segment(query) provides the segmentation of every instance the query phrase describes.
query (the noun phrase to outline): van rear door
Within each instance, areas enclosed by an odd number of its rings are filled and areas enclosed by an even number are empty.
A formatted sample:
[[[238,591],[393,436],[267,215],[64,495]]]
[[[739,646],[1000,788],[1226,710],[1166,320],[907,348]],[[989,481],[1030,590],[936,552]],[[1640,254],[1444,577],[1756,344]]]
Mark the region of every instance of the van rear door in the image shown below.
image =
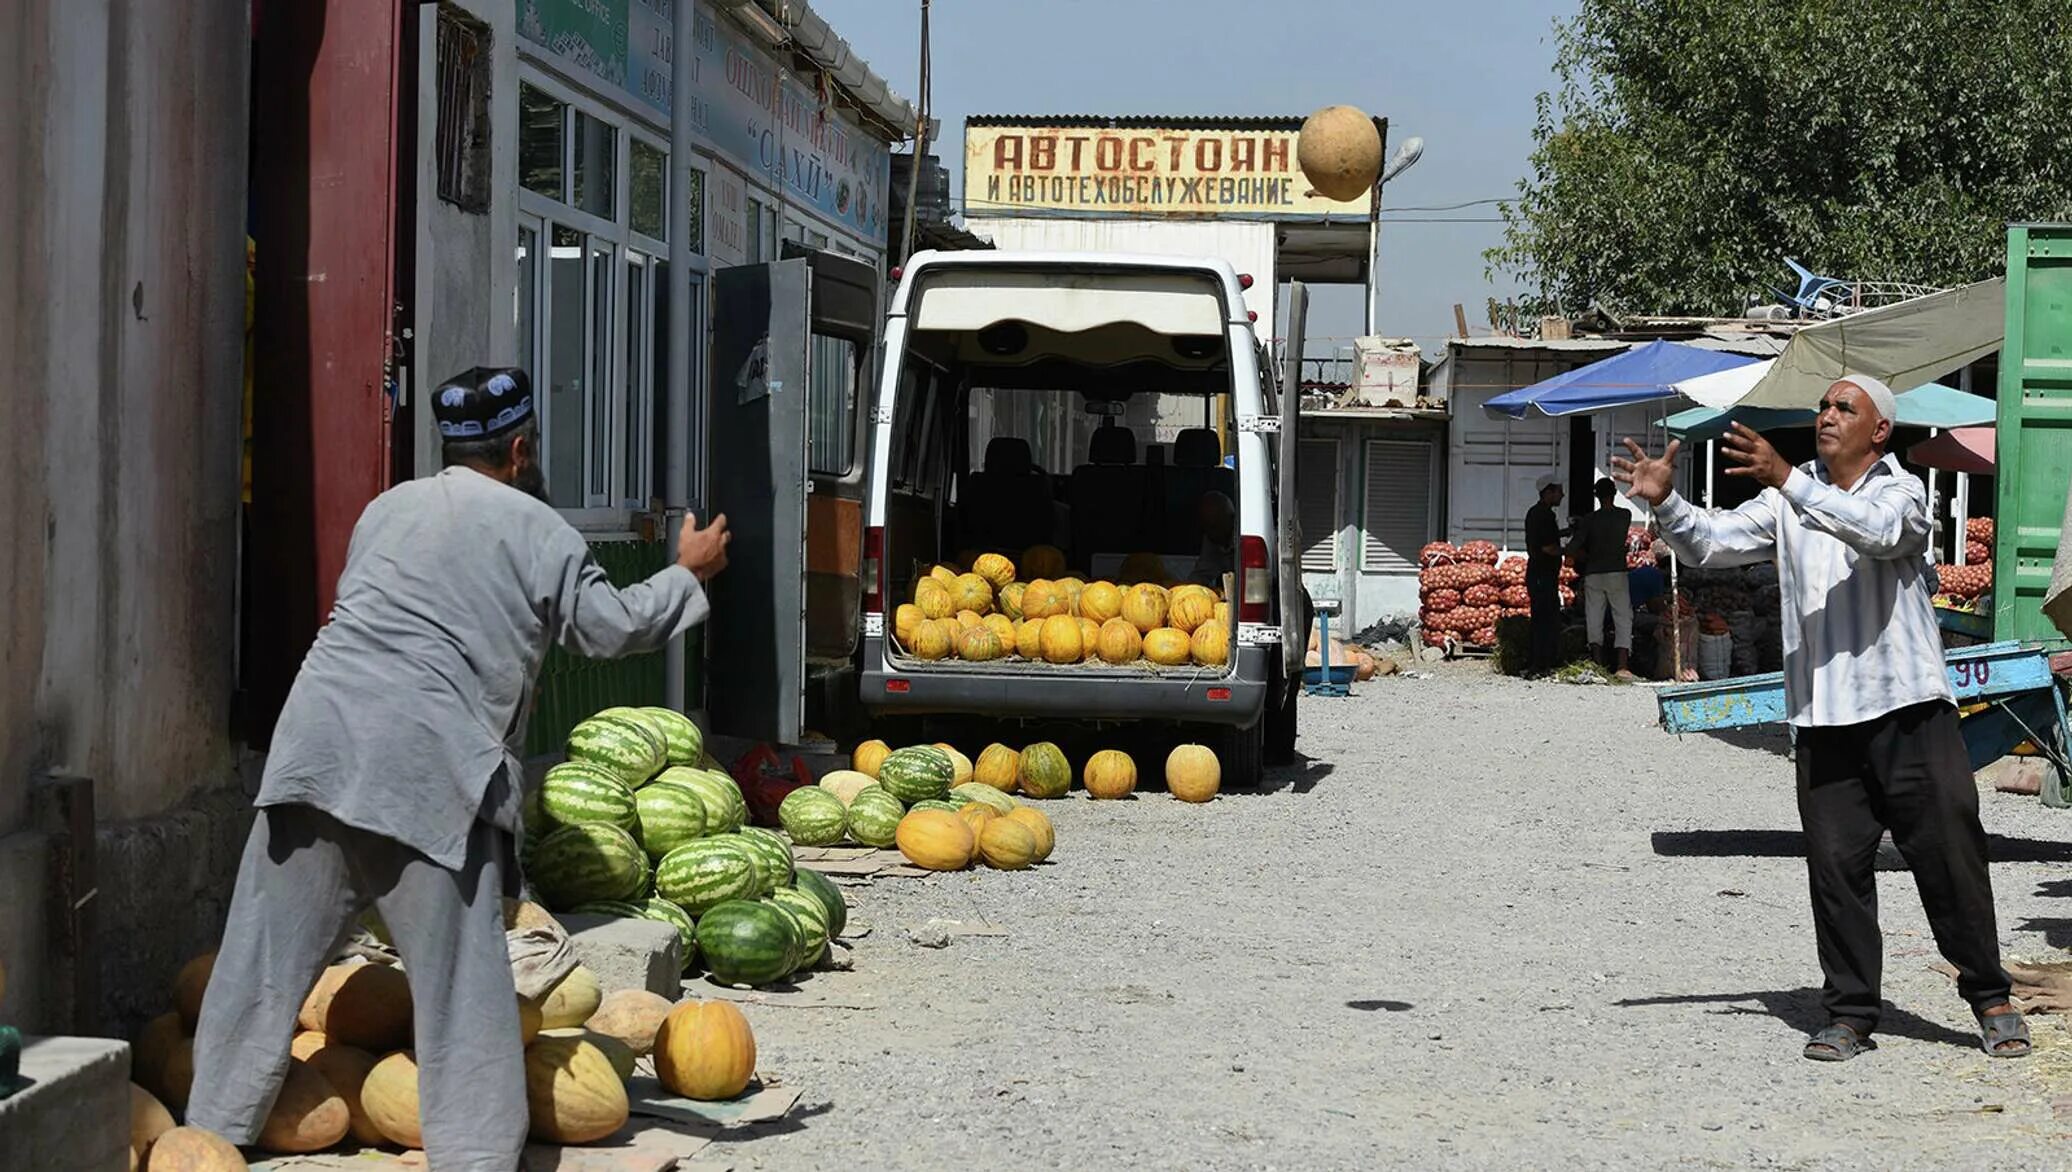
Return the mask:
[[[1299,281],[1289,285],[1288,322],[1279,371],[1279,433],[1277,439],[1277,576],[1285,679],[1292,688],[1301,677],[1310,635],[1304,627],[1303,584],[1300,569],[1302,542],[1298,530],[1298,518],[1295,454],[1299,451],[1299,412],[1301,397],[1302,359],[1306,338],[1307,287]]]
[[[710,583],[712,616],[705,629],[710,665],[706,703],[716,732],[785,745],[799,744],[804,724],[808,421],[811,270],[805,259],[787,259],[772,264],[723,269],[714,273],[715,307],[711,407],[710,508],[727,516],[732,534],[728,569]]]

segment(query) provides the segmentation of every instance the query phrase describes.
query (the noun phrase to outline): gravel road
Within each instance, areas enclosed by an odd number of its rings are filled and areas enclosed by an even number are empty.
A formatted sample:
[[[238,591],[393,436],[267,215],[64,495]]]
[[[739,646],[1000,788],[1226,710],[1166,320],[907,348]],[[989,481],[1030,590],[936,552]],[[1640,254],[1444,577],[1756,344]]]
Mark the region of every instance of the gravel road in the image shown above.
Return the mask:
[[[1053,865],[1022,874],[970,872],[852,889],[855,971],[817,974],[785,1005],[749,1006],[767,1070],[804,1093],[783,1127],[733,1136],[705,1155],[765,1169],[1573,1167],[1874,1168],[2039,1168],[2072,1162],[2072,1119],[2055,1115],[2052,1098],[2072,1094],[2072,1038],[2055,1017],[2036,1021],[2038,1055],[2024,1062],[1987,1060],[1951,983],[1927,967],[1937,959],[1910,879],[1882,874],[1889,1011],[1880,1050],[1845,1065],[1800,1059],[1802,1036],[1819,1022],[1816,965],[1783,738],[1671,738],[1656,726],[1650,690],[1518,683],[1465,663],[1423,679],[1379,679],[1344,701],[1304,701],[1300,767],[1274,774],[1266,791],[1189,807],[1155,791],[1124,803],[1052,802],[1060,842]],[[2062,876],[2072,815],[2017,796],[1985,795],[2003,940],[2010,956],[2037,957],[2072,942],[2072,886]],[[999,929],[923,948],[910,935],[934,918]]]

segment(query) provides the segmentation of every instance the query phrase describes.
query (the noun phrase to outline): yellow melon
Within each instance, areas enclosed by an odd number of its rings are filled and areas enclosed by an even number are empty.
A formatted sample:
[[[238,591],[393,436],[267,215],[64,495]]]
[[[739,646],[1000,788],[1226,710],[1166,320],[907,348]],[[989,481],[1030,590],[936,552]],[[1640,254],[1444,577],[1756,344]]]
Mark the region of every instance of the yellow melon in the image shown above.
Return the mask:
[[[979,853],[988,866],[1003,870],[1019,870],[1028,868],[1035,860],[1037,846],[1035,836],[1029,827],[1007,817],[997,817],[987,821],[979,834]]]
[[[1050,819],[1042,811],[1026,805],[1022,805],[1003,817],[1007,820],[1023,826],[1031,832],[1035,842],[1035,847],[1032,862],[1044,862],[1055,848],[1055,831]]]
[[[852,766],[854,770],[874,780],[878,777],[879,768],[892,751],[888,744],[882,740],[872,739],[859,744],[852,753]]]
[[[1023,618],[1031,620],[1041,620],[1057,615],[1068,613],[1068,602],[1054,582],[1047,579],[1038,579],[1027,584],[1020,601]]]
[[[910,603],[902,603],[895,609],[894,630],[897,643],[902,647],[911,647],[915,635],[920,625],[927,617],[918,605]]]
[[[1002,658],[1006,653],[1006,648],[997,632],[989,626],[981,625],[970,628],[964,632],[958,644],[958,653],[962,659],[972,662],[988,662]]]
[[[1214,597],[1205,590],[1197,587],[1174,592],[1167,620],[1173,628],[1190,633],[1213,618],[1215,603]]]
[[[1073,616],[1058,614],[1044,619],[1039,638],[1042,658],[1053,664],[1068,664],[1080,662],[1084,654],[1083,637],[1079,621]]]
[[[1066,606],[1064,613],[1078,615],[1085,584],[1081,579],[1074,577],[1065,577],[1056,580],[1056,587],[1065,600]]]
[[[1297,163],[1312,189],[1329,199],[1341,202],[1357,201],[1371,192],[1378,180],[1382,163],[1382,139],[1372,119],[1359,109],[1341,104],[1318,109],[1304,121],[1296,143]]]
[[[1097,581],[1086,587],[1079,597],[1079,614],[1098,623],[1104,623],[1120,614],[1124,596],[1123,591],[1111,582]]]
[[[1016,644],[1016,625],[1014,620],[1003,614],[993,613],[984,617],[984,625],[998,638],[1004,649],[1011,653]]]
[[[959,574],[959,569],[947,564],[938,564],[931,567],[929,571],[929,576],[947,587],[953,586]]]
[[[361,1099],[364,1112],[389,1142],[405,1148],[421,1149],[423,1145],[418,1089],[418,1073],[413,1052],[397,1051],[380,1059],[362,1082]]]
[[[915,658],[925,661],[937,661],[948,657],[952,645],[950,636],[937,622],[926,622],[917,631],[910,649]]]
[[[1000,588],[997,594],[998,609],[1011,619],[1018,621],[1025,617],[1021,608],[1022,599],[1027,585],[1017,582],[1010,582]]]
[[[996,553],[988,553],[978,557],[972,564],[972,572],[986,581],[996,592],[1013,582],[1016,576],[1016,568],[1013,562],[1004,556]]]
[[[132,1080],[163,1099],[167,1064],[176,1047],[186,1035],[183,1021],[176,1010],[151,1019],[137,1034],[132,1049],[131,1072]]]
[[[1112,664],[1126,664],[1136,662],[1142,656],[1142,638],[1135,626],[1128,621],[1118,617],[1111,618],[1101,625],[1097,633],[1098,653],[1101,659]]]
[[[548,994],[541,1004],[543,1030],[581,1025],[601,1006],[603,995],[602,987],[594,973],[584,965],[577,964]]]
[[[176,1123],[170,1111],[149,1091],[133,1082],[130,1086],[130,1145],[133,1153],[142,1159],[162,1135],[175,1128]]]
[[[585,1026],[542,1030],[540,1038],[576,1039],[593,1045],[606,1056],[615,1073],[623,1083],[630,1081],[636,1074],[637,1057],[625,1042]]]
[[[969,864],[974,844],[969,826],[956,814],[934,808],[911,811],[898,822],[895,837],[896,846],[908,860],[925,869],[943,871],[959,870]]]
[[[970,759],[952,745],[939,741],[932,746],[946,754],[952,763],[953,769],[952,787],[963,784],[973,779],[974,766]]]
[[[973,801],[958,809],[957,815],[973,833],[974,852],[987,824],[999,816],[999,812],[982,803]]]
[[[202,1128],[182,1126],[164,1132],[153,1145],[148,1166],[149,1172],[244,1172],[249,1166],[236,1146],[219,1136]]]
[[[1039,660],[1043,658],[1041,647],[1041,633],[1044,621],[1040,619],[1026,619],[1018,625],[1016,632],[1016,646],[1017,654],[1026,659]]]
[[[1129,590],[1123,601],[1121,616],[1135,626],[1142,635],[1165,626],[1169,607],[1167,595],[1163,588],[1150,583],[1140,583]]]
[[[1065,575],[1067,568],[1065,556],[1059,549],[1049,545],[1037,545],[1025,550],[1019,562],[1021,573],[1031,579],[1045,578],[1054,579]]]
[[[1093,661],[1098,657],[1100,625],[1092,620],[1082,617],[1077,619],[1080,629],[1083,661]]]
[[[964,609],[956,613],[955,620],[960,629],[959,638],[961,633],[982,625],[982,617],[976,610]]]
[[[975,763],[972,779],[1000,791],[1010,793],[1016,788],[1020,757],[1019,753],[1003,744],[993,743],[985,748]]]
[[[376,1145],[385,1142],[385,1135],[366,1112],[363,1101],[364,1083],[378,1062],[377,1057],[359,1048],[338,1044],[330,1044],[315,1052],[306,1060],[310,1068],[318,1074],[338,1093],[349,1113],[349,1134],[362,1145]]]
[[[914,603],[926,619],[939,619],[953,615],[956,608],[948,586],[937,578],[923,578],[915,584]]]
[[[293,1058],[306,1060],[312,1054],[327,1044],[328,1040],[321,1031],[307,1030],[299,1030],[291,1041],[290,1053]]]
[[[301,1154],[323,1150],[340,1142],[350,1130],[351,1114],[344,1100],[326,1079],[303,1061],[291,1060],[279,1092],[261,1128],[257,1144],[263,1150],[278,1154]]]
[[[1095,799],[1112,800],[1128,797],[1135,789],[1137,778],[1134,762],[1127,753],[1117,750],[1102,750],[1092,755],[1083,767],[1082,780],[1090,797]]]
[[[329,966],[321,975],[304,1002],[298,1019],[303,1028],[322,1031],[329,1039],[381,1054],[409,1044],[413,1020],[413,1005],[407,979],[399,969],[384,964],[354,963]]]
[[[674,1007],[660,1028],[654,1050],[655,1071],[662,1085],[677,1095],[700,1101],[731,1100],[741,1095],[755,1074],[757,1051],[753,1033],[741,1010],[725,1000],[685,1001]]]
[[[176,976],[173,989],[175,1006],[187,1030],[191,1032],[197,1023],[205,992],[216,958],[216,953],[212,951],[192,959],[185,964]]]
[[[1142,650],[1144,657],[1161,666],[1178,666],[1188,663],[1191,655],[1191,643],[1187,634],[1174,628],[1162,627],[1153,630],[1143,637]]]
[[[958,576],[951,588],[952,599],[960,611],[965,610],[983,614],[991,610],[993,603],[993,587],[986,579],[975,573],[966,573]]]
[[[529,1045],[543,1028],[543,1016],[540,1003],[519,994],[517,1001],[521,1040],[521,1045]]]
[[[165,1062],[161,1088],[156,1091],[163,1102],[176,1111],[184,1111],[188,1103],[194,1075],[192,1038],[183,1037],[174,1044]]]
[[[657,1032],[673,1007],[669,1000],[646,989],[619,989],[606,994],[598,1010],[585,1024],[588,1029],[618,1040],[636,1056],[646,1056],[654,1050]]]
[[[1220,600],[1214,605],[1211,621],[1220,626],[1228,627],[1231,620],[1231,615],[1229,603]]]
[[[1183,744],[1173,749],[1166,760],[1165,779],[1168,790],[1174,797],[1186,802],[1199,803],[1213,800],[1220,788],[1220,763],[1215,753],[1208,747],[1196,744]]]
[[[550,1143],[585,1144],[598,1141],[621,1129],[629,1117],[630,1103],[624,1082],[602,1049],[582,1038],[543,1036],[526,1048],[524,1066],[531,1137]]]
[[[1209,622],[1196,629],[1191,644],[1191,655],[1194,662],[1203,666],[1222,666],[1227,663],[1229,651],[1229,634],[1225,627]]]

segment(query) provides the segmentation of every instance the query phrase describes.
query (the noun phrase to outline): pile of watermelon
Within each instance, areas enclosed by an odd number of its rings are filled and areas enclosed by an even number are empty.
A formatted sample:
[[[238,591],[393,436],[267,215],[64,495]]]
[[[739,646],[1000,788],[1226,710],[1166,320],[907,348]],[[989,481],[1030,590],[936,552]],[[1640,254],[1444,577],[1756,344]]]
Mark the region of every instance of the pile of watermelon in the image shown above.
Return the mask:
[[[645,918],[671,924],[681,934],[686,968],[698,963],[726,984],[774,984],[821,961],[846,924],[846,903],[827,878],[794,865],[790,842],[774,831],[747,824],[747,805],[738,784],[705,755],[702,734],[686,716],[667,708],[607,708],[576,726],[567,742],[568,760],[549,769],[541,785],[527,797],[521,864],[539,900],[551,910]]]

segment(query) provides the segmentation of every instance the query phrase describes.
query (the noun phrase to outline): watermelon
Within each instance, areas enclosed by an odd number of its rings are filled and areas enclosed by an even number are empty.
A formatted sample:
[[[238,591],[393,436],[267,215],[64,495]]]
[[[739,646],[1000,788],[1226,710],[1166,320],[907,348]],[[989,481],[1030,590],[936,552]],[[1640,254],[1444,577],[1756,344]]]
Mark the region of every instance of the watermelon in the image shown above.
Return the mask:
[[[755,851],[761,878],[758,895],[767,896],[778,887],[791,885],[794,865],[790,843],[777,833],[761,827],[747,826],[739,833],[750,848]]]
[[[668,708],[650,707],[637,710],[664,734],[667,764],[674,766],[694,766],[703,758],[704,738],[697,726],[684,714]]]
[[[664,857],[655,869],[657,894],[696,917],[721,902],[753,896],[759,884],[759,868],[749,850],[732,836],[696,840],[679,847]]]
[[[847,809],[838,797],[828,790],[808,787],[796,790],[785,797],[779,807],[778,818],[785,832],[795,843],[808,846],[822,846],[841,842],[847,831]]]
[[[681,783],[657,779],[634,794],[639,820],[639,837],[651,860],[658,860],[676,847],[704,836],[707,824],[706,807],[696,791]]]
[[[707,817],[706,830],[707,835],[737,832],[747,821],[746,802],[737,784],[729,777],[719,771],[684,767],[670,767],[657,779],[677,782],[693,789],[705,804]]]
[[[868,846],[883,848],[894,846],[897,826],[905,811],[898,801],[881,790],[875,793],[867,792],[858,794],[847,811],[848,832],[858,842]]]
[[[910,807],[908,812],[920,810],[938,810],[946,812],[955,813],[959,807],[946,800],[926,800],[915,803]]]
[[[961,795],[967,802],[977,802],[995,810],[996,814],[1005,815],[1010,813],[1017,807],[1014,799],[998,789],[980,782],[968,782],[953,788],[949,798],[954,804]]]
[[[797,918],[801,927],[801,947],[798,968],[809,968],[819,963],[826,953],[830,936],[824,908],[813,896],[792,888],[780,888],[770,897],[770,901],[784,908]]]
[[[932,799],[941,799],[950,789],[954,775],[954,764],[946,753],[931,746],[919,746],[896,750],[879,766],[878,783],[894,797],[906,804]]]
[[[631,833],[638,833],[640,825],[634,793],[616,771],[584,761],[569,761],[552,767],[547,772],[540,787],[539,807],[551,825],[568,826],[597,822],[608,823]]]
[[[821,903],[825,915],[830,939],[839,938],[846,928],[847,906],[839,888],[821,873],[804,867],[800,867],[795,870],[794,886],[798,890],[812,896]]]
[[[552,910],[600,900],[636,899],[644,892],[650,876],[646,853],[628,832],[608,823],[586,823],[558,828],[539,840],[531,854],[526,869],[545,906]]]
[[[943,795],[940,801],[954,809],[959,809],[972,803],[974,799],[966,793],[960,793],[954,789]]]
[[[796,919],[778,905],[743,899],[721,901],[698,919],[697,931],[698,946],[708,972],[722,983],[756,986],[776,983],[791,973],[800,946]]]
[[[667,763],[666,742],[647,720],[631,709],[608,710],[578,724],[570,733],[567,745],[569,759],[595,763],[614,771],[630,789],[646,784]]]
[[[599,915],[620,918],[642,918],[644,914],[644,902],[631,900],[598,900],[586,902],[566,910],[572,914]]]
[[[660,897],[650,897],[638,905],[637,913],[640,917],[671,925],[677,930],[681,943],[683,967],[688,970],[692,965],[696,949],[695,922],[689,913],[673,902]]]

